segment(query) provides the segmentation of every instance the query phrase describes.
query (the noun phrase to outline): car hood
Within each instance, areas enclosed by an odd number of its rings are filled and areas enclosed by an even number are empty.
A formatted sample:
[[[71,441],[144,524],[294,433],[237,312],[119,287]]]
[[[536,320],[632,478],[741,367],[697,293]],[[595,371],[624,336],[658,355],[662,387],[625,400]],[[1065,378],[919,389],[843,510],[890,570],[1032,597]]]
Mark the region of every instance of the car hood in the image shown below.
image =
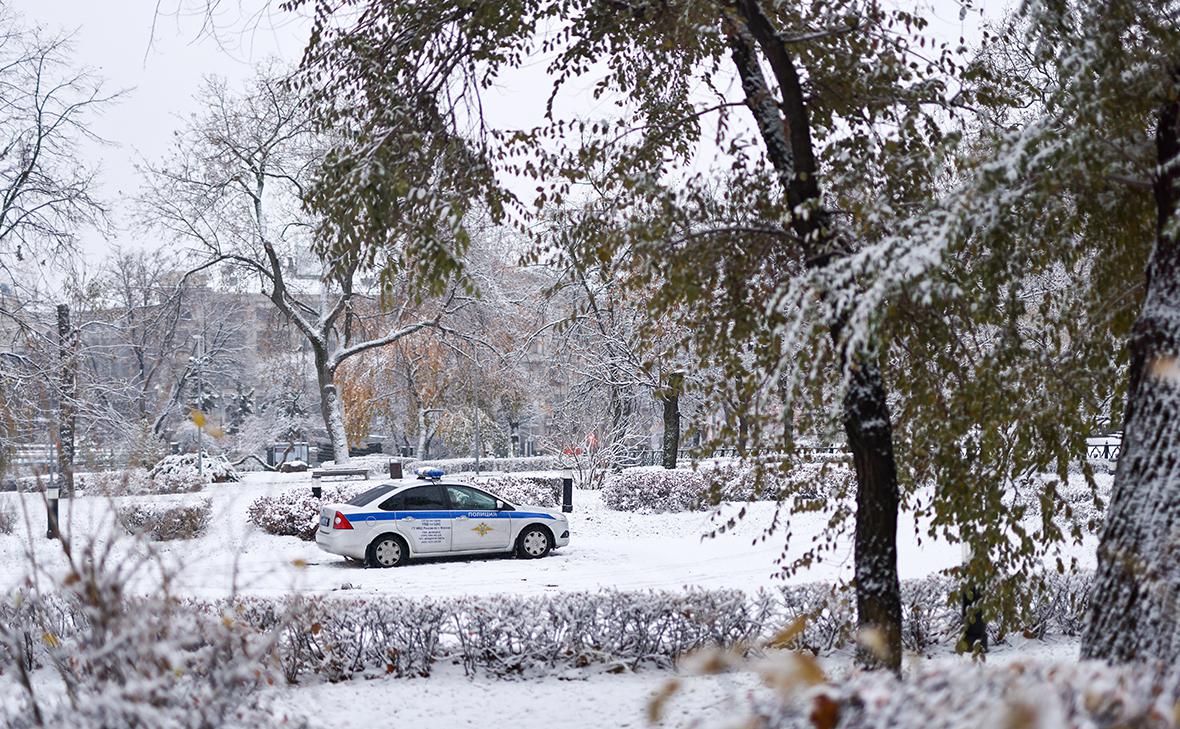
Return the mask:
[[[563,521],[567,519],[564,513],[559,509],[528,505],[515,505],[515,510],[524,514],[541,514],[549,517],[553,519]]]

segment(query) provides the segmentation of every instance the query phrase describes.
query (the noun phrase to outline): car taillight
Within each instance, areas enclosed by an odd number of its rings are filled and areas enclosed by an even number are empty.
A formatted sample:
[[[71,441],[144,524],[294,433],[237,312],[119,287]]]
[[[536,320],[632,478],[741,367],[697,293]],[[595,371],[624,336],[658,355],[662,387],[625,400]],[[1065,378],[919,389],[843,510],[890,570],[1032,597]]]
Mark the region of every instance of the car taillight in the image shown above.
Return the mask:
[[[352,529],[351,524],[345,515],[338,511],[335,514],[333,522],[333,528],[339,530]]]

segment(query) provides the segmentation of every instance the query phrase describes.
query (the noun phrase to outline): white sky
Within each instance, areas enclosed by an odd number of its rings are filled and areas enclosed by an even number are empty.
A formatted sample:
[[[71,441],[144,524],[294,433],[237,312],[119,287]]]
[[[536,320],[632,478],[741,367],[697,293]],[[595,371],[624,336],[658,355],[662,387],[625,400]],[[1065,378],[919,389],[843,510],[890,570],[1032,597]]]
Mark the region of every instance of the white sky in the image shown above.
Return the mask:
[[[178,7],[193,7],[195,0],[3,0],[28,22],[75,33],[75,64],[91,67],[105,82],[106,91],[126,90],[126,95],[95,121],[94,131],[110,143],[86,148],[85,154],[101,167],[98,197],[111,203],[117,230],[110,241],[93,232],[83,234],[83,249],[91,259],[101,256],[114,242],[126,246],[159,246],[129,225],[130,199],[141,185],[134,165],[140,159],[157,160],[167,153],[173,132],[182,126],[184,118],[200,108],[196,95],[205,76],[218,75],[240,84],[251,76],[254,64],[271,57],[297,62],[307,36],[308,22],[277,10],[277,0],[222,0],[217,33],[203,32],[204,16],[177,12]],[[500,108],[486,110],[497,125],[530,124],[548,92],[541,63],[521,74],[520,83],[502,83],[492,103]],[[976,9],[960,22],[960,0],[897,0],[899,5],[919,8],[932,21],[931,32],[954,43],[962,32],[971,43],[979,38],[981,4],[992,18],[999,15],[995,0],[976,0]],[[587,88],[573,90],[561,106],[587,106],[574,112],[579,115],[596,113]]]
[[[94,232],[83,234],[83,247],[90,258],[102,255],[114,241],[124,245],[156,245],[128,226],[129,198],[141,187],[135,164],[140,159],[157,160],[169,150],[172,133],[182,125],[182,120],[200,108],[195,96],[205,76],[216,75],[243,82],[252,75],[253,64],[275,55],[296,62],[306,39],[306,25],[298,18],[275,11],[259,17],[248,14],[268,3],[262,0],[229,0],[230,11],[219,17],[220,43],[202,29],[202,17],[176,14],[183,0],[7,0],[7,4],[28,23],[74,34],[74,63],[94,69],[108,92],[126,90],[126,95],[93,123],[94,131],[111,144],[88,146],[85,154],[100,166],[99,198],[110,202],[118,229],[111,242]]]

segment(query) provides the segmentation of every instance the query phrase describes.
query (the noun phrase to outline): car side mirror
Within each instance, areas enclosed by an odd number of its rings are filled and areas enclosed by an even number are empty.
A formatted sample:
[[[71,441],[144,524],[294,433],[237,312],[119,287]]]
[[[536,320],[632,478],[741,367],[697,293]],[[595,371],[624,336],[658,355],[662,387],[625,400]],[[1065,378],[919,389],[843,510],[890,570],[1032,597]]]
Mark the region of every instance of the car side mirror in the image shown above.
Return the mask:
[[[497,498],[496,503],[496,508],[498,511],[509,510],[514,510],[503,501]]]

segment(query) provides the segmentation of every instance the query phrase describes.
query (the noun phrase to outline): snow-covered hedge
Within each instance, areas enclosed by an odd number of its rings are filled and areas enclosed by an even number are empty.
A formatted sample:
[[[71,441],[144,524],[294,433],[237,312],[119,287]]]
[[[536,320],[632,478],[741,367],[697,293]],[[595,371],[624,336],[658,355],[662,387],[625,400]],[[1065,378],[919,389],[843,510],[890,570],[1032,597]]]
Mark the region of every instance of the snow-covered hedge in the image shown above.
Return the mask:
[[[43,727],[76,727],[80,729],[115,727],[168,727],[172,729],[266,729],[293,725],[264,706],[258,689],[274,681],[269,637],[231,614],[190,608],[168,596],[132,596],[116,573],[102,567],[111,555],[94,552],[91,545],[77,546],[82,568],[55,592],[39,593],[25,587],[0,598],[0,673],[5,676],[4,700],[0,702],[0,726],[12,729]],[[26,682],[11,679],[19,673],[29,676]]]
[[[149,473],[149,477],[154,480],[165,478],[180,478],[189,479],[201,476],[198,472],[197,454],[192,453],[170,455],[156,463]],[[236,482],[242,479],[230,463],[220,456],[215,456],[205,453],[202,458],[201,469],[207,482],[217,483]]]
[[[480,472],[510,473],[560,470],[569,466],[558,456],[544,455],[542,456],[502,458],[480,458]],[[449,474],[475,471],[476,465],[474,458],[456,458],[450,459],[414,461],[407,466],[407,473],[419,468],[440,468]]]
[[[291,489],[275,495],[262,496],[254,500],[247,509],[248,520],[266,533],[278,536],[295,536],[305,541],[314,540],[321,509],[324,504],[346,501],[372,485],[366,482],[337,485],[322,484],[322,498],[315,498],[309,487]]]
[[[1006,620],[993,620],[988,623],[989,639],[995,644],[1013,633],[1037,639],[1053,636],[1077,637],[1081,633],[1088,604],[1092,573],[1063,574],[1048,572],[1039,576],[1044,580],[1045,590],[1032,593],[1020,616]],[[819,655],[854,646],[856,638],[856,617],[853,595],[827,584],[815,583],[783,586],[779,595],[784,624],[788,624],[801,616],[807,617],[802,630],[792,643],[792,647]],[[955,581],[941,575],[901,581],[902,623],[902,644],[907,651],[924,652],[936,646],[954,647],[962,633],[961,607],[947,603],[956,588]]]
[[[723,501],[773,500],[792,495],[813,498],[824,498],[849,491],[853,476],[850,468],[837,464],[802,464],[784,473],[775,465],[758,466],[738,463],[703,464],[695,468],[665,469],[659,466],[630,468],[612,474],[607,478],[602,491],[603,502],[608,508],[624,511],[669,512],[705,510]]]
[[[598,592],[415,600],[396,596],[351,599],[334,597],[246,598],[214,602],[187,601],[173,605],[178,613],[192,613],[198,623],[208,615],[248,629],[249,634],[269,636],[274,657],[289,682],[311,674],[335,681],[358,677],[429,675],[437,662],[457,662],[468,673],[507,677],[550,672],[566,672],[591,665],[628,668],[672,666],[681,656],[709,645],[742,646],[773,627],[770,601],[750,601],[742,591],[622,592],[607,590]],[[36,629],[36,636],[48,631],[55,637],[52,645],[34,645],[29,668],[47,663],[55,649],[68,647],[88,631],[86,608],[73,599],[58,598],[0,603],[0,620],[17,629]],[[151,610],[153,600],[128,598],[126,608],[134,614],[139,603]],[[0,641],[0,666],[18,657],[3,654],[6,646]]]
[[[902,680],[887,671],[859,672],[835,683],[812,683],[820,676],[799,671],[797,657],[785,655],[759,665],[759,672],[766,680],[783,689],[780,693],[748,692],[749,719],[729,713],[714,726],[757,726],[769,729],[809,729],[838,727],[842,729],[961,729],[965,727],[988,727],[1120,729],[1173,729],[1180,704],[1180,673],[1172,670],[1133,665],[1113,667],[1101,662],[1052,662],[1020,661],[1007,664],[952,662],[921,664]]]
[[[319,674],[330,680],[379,675],[427,676],[436,661],[457,660],[469,674],[484,673],[501,677],[570,670],[595,664],[628,667],[673,665],[679,656],[708,645],[735,646],[765,631],[770,614],[739,591],[637,592],[604,591],[593,593],[559,593],[542,597],[510,596],[418,601],[391,596],[374,599],[318,598],[293,604],[261,599],[246,599],[236,603],[235,612],[258,629],[281,629],[277,650],[285,674],[291,682],[306,674]]]
[[[211,518],[212,508],[210,499],[204,499],[199,502],[191,504],[180,504],[140,503],[122,507],[117,510],[118,519],[132,534],[143,534],[156,541],[178,540],[195,538],[205,533]]]
[[[167,470],[154,477],[146,469],[136,468],[122,471],[110,471],[79,474],[75,480],[76,490],[82,494],[114,497],[159,494],[173,494],[198,492],[206,488],[209,482],[194,470]]]
[[[480,479],[475,483],[515,504],[549,507],[558,507],[561,503],[562,477],[557,474],[497,473],[485,479]]]

